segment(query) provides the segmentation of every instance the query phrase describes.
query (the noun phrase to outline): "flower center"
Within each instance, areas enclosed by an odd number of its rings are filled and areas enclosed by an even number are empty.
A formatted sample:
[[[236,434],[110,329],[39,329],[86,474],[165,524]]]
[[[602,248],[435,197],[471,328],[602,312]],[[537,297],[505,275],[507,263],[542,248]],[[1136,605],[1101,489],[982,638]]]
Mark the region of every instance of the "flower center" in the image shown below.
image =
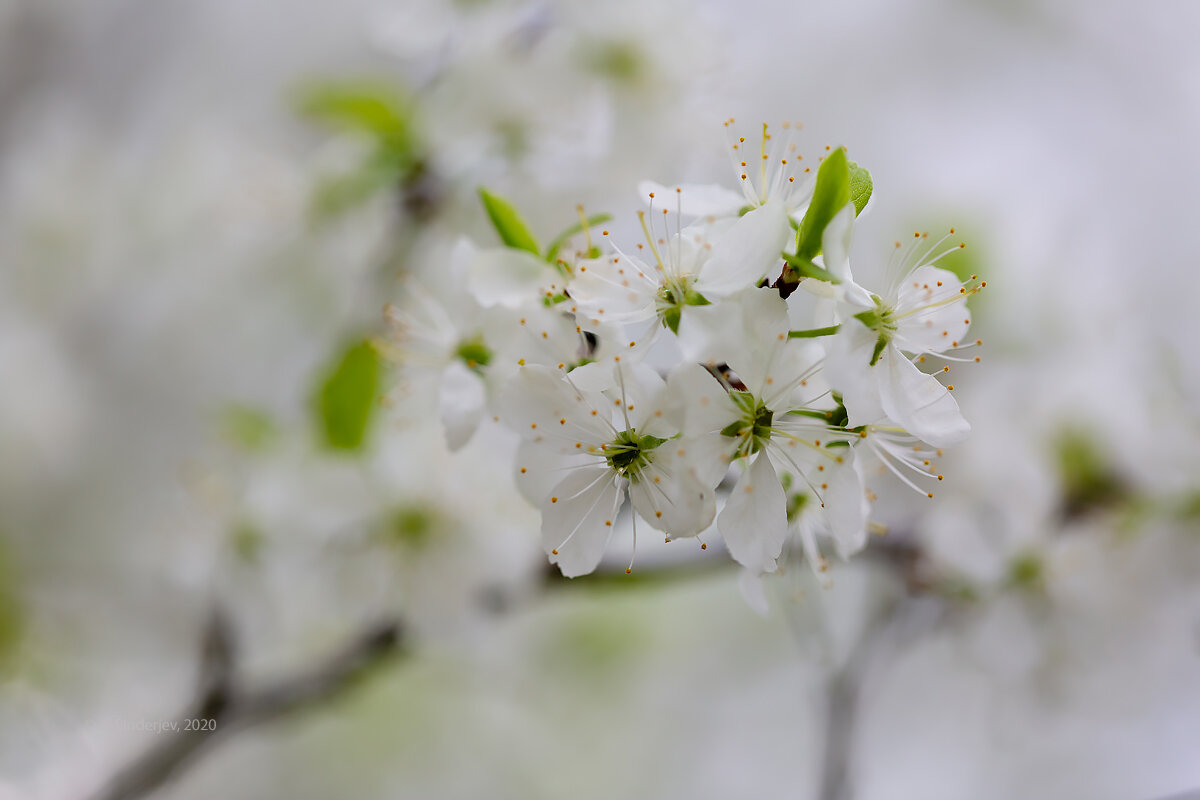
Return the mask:
[[[731,391],[730,396],[742,413],[741,418],[722,429],[721,435],[739,439],[736,457],[747,456],[759,451],[771,437],[774,414],[762,401],[755,398],[750,392],[740,391]]]
[[[674,280],[669,279],[660,286],[656,298],[656,310],[663,325],[674,333],[678,334],[678,328],[684,306],[690,305],[697,306],[709,305],[710,301],[692,287],[694,280],[693,276],[686,274]]]
[[[491,350],[485,345],[482,335],[477,334],[473,337],[460,342],[455,354],[465,363],[467,367],[478,372],[482,372],[482,368],[487,366],[493,355]]]
[[[877,308],[853,315],[869,329],[877,332],[877,339],[870,363],[872,367],[877,363],[883,351],[898,329],[896,312],[892,306],[885,304],[877,294],[872,296]]]
[[[639,435],[635,428],[620,432],[615,439],[602,447],[609,467],[636,484],[641,475],[641,471],[653,461],[653,451],[665,442],[665,439],[649,435]]]

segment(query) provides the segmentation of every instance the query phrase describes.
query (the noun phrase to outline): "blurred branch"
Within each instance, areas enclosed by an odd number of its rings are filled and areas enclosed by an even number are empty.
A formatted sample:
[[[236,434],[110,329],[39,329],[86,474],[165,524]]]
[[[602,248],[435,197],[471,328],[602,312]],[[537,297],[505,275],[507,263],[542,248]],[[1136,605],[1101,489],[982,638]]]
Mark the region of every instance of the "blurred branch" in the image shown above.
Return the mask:
[[[895,655],[902,643],[915,640],[921,632],[936,623],[947,609],[947,599],[936,592],[937,584],[921,578],[920,549],[902,539],[883,539],[866,550],[894,570],[904,582],[905,592],[889,602],[873,616],[846,659],[830,676],[828,682],[824,751],[819,792],[819,800],[852,800],[854,793],[852,776],[854,741],[862,694],[878,667]]]
[[[181,725],[187,720],[211,721],[205,730],[176,730],[163,734],[166,738],[126,765],[91,800],[131,800],[147,795],[177,777],[203,753],[237,731],[273,721],[340,696],[383,662],[406,652],[403,625],[397,620],[386,620],[366,626],[345,645],[310,668],[258,688],[240,686],[237,677],[236,650],[232,628],[225,614],[218,609],[212,616],[202,643],[200,672],[196,697],[178,719]]]
[[[365,626],[344,645],[309,668],[261,686],[243,686],[238,676],[237,648],[232,625],[223,610],[214,610],[201,644],[199,675],[195,697],[178,719],[181,726],[185,720],[212,720],[207,730],[176,730],[163,733],[164,738],[124,767],[90,800],[134,800],[148,795],[178,777],[213,746],[244,729],[268,723],[336,699],[385,662],[409,655],[403,622],[399,618],[387,619]],[[879,631],[890,626],[909,596],[881,615],[844,668],[832,678],[826,772],[822,798],[844,800],[841,787],[846,785],[847,761],[858,695],[866,671],[877,658],[864,651],[878,646]],[[549,563],[541,576],[541,588],[551,594],[579,589],[652,588],[722,573],[736,568],[735,562],[716,551],[684,562],[639,569],[627,576],[623,567],[603,568],[586,577],[566,579]],[[897,573],[911,592],[920,593],[929,586],[919,576],[920,549],[901,538],[891,537],[874,540],[862,557],[880,562]],[[513,607],[508,597],[498,592],[485,594],[480,603],[491,613],[505,614]]]

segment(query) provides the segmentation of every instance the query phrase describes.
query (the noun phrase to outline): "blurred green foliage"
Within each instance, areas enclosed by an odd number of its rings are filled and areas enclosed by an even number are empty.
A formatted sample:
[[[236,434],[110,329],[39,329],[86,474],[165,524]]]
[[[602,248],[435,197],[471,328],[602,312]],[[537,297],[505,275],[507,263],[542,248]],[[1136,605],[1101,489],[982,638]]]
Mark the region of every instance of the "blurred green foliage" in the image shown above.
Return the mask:
[[[1013,558],[1008,567],[1008,585],[1018,589],[1036,589],[1042,586],[1045,577],[1044,563],[1040,555],[1032,552],[1025,552]]]
[[[336,217],[365,202],[379,192],[417,182],[424,169],[424,150],[415,126],[415,104],[411,96],[393,83],[375,80],[315,82],[306,84],[295,92],[294,107],[300,116],[330,131],[359,136],[368,142],[369,153],[360,165],[344,175],[328,178],[316,188],[313,200],[313,215],[319,219]]]
[[[241,449],[251,452],[262,451],[278,440],[280,433],[278,426],[264,410],[246,405],[234,404],[225,409],[221,415],[221,427],[227,440]]]
[[[418,549],[422,548],[434,539],[438,530],[442,526],[443,518],[437,507],[427,503],[413,502],[393,509],[386,518],[382,531],[384,538],[388,541]]]
[[[646,58],[634,43],[613,39],[593,41],[581,48],[580,53],[584,67],[599,76],[610,80],[615,84],[633,86],[640,82],[647,72]]]
[[[1065,517],[1074,517],[1091,509],[1113,506],[1127,499],[1130,493],[1125,483],[1115,471],[1090,434],[1078,428],[1067,428],[1055,441],[1054,448],[1062,490],[1062,512]]]
[[[0,670],[7,668],[15,654],[21,640],[24,628],[24,624],[16,571],[7,552],[2,538],[0,538]]]
[[[266,543],[266,536],[260,528],[246,521],[242,521],[236,524],[230,534],[230,543],[237,558],[248,564],[257,564]]]
[[[319,379],[316,392],[315,407],[318,426],[322,441],[331,449],[351,452],[359,450],[364,444],[376,403],[381,380],[381,368],[380,357],[370,342],[359,340],[340,353],[331,366]]]

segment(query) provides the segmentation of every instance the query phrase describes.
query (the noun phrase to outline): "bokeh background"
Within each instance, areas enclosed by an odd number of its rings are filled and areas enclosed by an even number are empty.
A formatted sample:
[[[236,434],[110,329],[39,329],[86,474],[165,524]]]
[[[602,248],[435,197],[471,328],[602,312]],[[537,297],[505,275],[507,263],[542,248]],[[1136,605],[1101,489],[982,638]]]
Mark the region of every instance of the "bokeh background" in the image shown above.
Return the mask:
[[[156,790],[165,798],[718,798],[754,795],[825,798],[1161,798],[1200,789],[1200,235],[1194,193],[1200,181],[1200,7],[1188,2],[936,0],[849,3],[436,0],[0,0],[0,799],[87,797],[168,736],[139,728],[183,715],[204,673],[202,645],[220,608],[239,686],[265,686],[321,661],[374,620],[403,619],[406,648],[329,701],[220,739]],[[891,531],[821,587],[801,569],[772,585],[767,616],[753,610],[719,546],[675,564],[649,550],[633,580],[547,578],[532,511],[511,489],[504,434],[487,429],[463,452],[447,454],[427,386],[383,373],[366,443],[350,452],[330,450],[314,423],[314,398],[349,345],[378,330],[406,275],[436,276],[458,234],[494,244],[475,192],[482,183],[511,198],[545,239],[574,220],[578,202],[631,228],[638,180],[731,182],[720,122],[732,115],[750,131],[761,121],[802,120],[810,153],[839,143],[874,174],[875,196],[856,237],[855,264],[881,263],[895,237],[955,225],[970,246],[954,266],[989,280],[974,313],[984,358],[954,379],[974,436],[950,455],[935,503],[880,484],[875,517]],[[388,112],[365,123],[344,105],[365,91]]]

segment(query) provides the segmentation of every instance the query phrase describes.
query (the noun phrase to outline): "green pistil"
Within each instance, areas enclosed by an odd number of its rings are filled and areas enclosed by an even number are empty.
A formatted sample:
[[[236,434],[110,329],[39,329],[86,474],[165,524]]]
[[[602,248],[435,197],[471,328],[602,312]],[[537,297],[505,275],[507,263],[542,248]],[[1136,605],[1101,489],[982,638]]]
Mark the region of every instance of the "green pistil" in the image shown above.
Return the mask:
[[[742,391],[731,391],[730,397],[742,412],[742,417],[721,430],[721,435],[740,439],[736,456],[747,456],[759,451],[771,437],[774,413],[761,400],[757,400],[751,393]]]
[[[470,339],[463,340],[459,345],[455,353],[470,369],[480,372],[487,366],[492,358],[492,352],[485,344],[481,335],[477,335]]]
[[[603,448],[610,468],[622,474],[635,484],[640,477],[641,471],[653,461],[652,452],[667,440],[649,435],[639,435],[635,429],[629,429],[618,434],[616,438]]]

